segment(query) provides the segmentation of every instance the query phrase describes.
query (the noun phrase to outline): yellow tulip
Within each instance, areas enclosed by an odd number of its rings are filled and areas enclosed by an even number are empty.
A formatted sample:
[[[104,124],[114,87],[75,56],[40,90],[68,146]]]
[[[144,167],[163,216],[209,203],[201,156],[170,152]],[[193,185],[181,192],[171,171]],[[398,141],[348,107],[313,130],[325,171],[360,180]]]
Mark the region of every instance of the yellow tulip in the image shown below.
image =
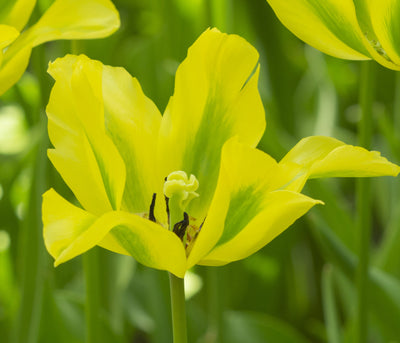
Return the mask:
[[[374,152],[347,145],[330,137],[310,137],[300,141],[279,164],[272,157],[255,148],[265,131],[265,115],[257,86],[259,73],[258,52],[240,36],[224,34],[213,28],[203,33],[188,51],[188,56],[177,69],[174,93],[163,116],[151,100],[144,95],[138,81],[124,69],[106,66],[85,56],[68,55],[50,64],[49,71],[55,80],[47,109],[49,137],[55,149],[48,150],[48,156],[82,207],[71,204],[51,189],[43,195],[44,242],[56,265],[65,262],[97,245],[118,253],[132,256],[146,266],[169,271],[182,279],[187,270],[196,264],[207,265],[222,265],[247,257],[264,246],[320,201],[312,199],[300,193],[307,179],[317,177],[398,175],[400,168]]]
[[[49,41],[61,39],[89,39],[105,37],[113,33],[119,26],[119,14],[110,0],[56,0],[43,15],[36,24],[22,31],[28,20],[37,0],[9,0],[0,13],[0,96],[17,82],[27,68],[32,49],[36,46]]]
[[[287,0],[267,0],[281,22],[300,39],[323,52],[339,58],[354,60],[362,60],[373,59],[385,67],[400,71],[400,2],[396,0]]]

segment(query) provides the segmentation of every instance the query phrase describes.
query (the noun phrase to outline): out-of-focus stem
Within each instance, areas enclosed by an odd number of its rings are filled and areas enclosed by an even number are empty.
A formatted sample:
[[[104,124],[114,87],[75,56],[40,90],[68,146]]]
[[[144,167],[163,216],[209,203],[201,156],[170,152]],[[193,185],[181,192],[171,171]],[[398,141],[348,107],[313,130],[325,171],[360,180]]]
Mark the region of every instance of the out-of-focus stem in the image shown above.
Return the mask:
[[[101,309],[100,303],[99,284],[99,260],[97,248],[96,247],[86,252],[83,256],[83,260],[86,289],[86,300],[85,304],[86,318],[86,343],[98,343],[103,342],[102,336],[100,332],[99,314]]]
[[[357,209],[357,232],[359,261],[356,278],[358,300],[357,309],[356,342],[363,343],[367,341],[368,325],[368,281],[369,259],[371,228],[371,200],[370,179],[358,179],[356,191]],[[361,116],[358,129],[359,145],[369,149],[372,141],[372,110],[374,95],[374,62],[363,62],[361,66],[360,98]]]

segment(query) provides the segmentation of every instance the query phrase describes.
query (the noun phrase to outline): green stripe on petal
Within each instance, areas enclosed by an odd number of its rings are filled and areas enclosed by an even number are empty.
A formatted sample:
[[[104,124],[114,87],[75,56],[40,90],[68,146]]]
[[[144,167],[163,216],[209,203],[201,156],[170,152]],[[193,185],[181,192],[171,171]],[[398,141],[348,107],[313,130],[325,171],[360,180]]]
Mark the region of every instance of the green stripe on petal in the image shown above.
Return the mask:
[[[52,91],[47,109],[49,134],[50,139],[55,148],[48,151],[49,158],[84,208],[92,213],[99,215],[112,209],[119,210],[124,189],[126,175],[124,163],[118,151],[105,131],[101,84],[102,66],[100,62],[91,61],[85,56],[73,56],[69,55],[52,63],[49,67],[49,71],[56,81]]]
[[[127,171],[127,176],[122,208],[132,213],[148,212],[152,198],[152,194],[157,192],[162,185],[163,179],[157,180],[156,165],[156,152],[158,135],[161,119],[161,115],[154,103],[144,95],[139,83],[136,79],[131,77],[125,69],[103,66],[103,81],[102,85],[106,127],[107,133],[119,151],[125,163]],[[160,213],[156,219],[161,220]],[[162,197],[161,202],[165,203]]]
[[[236,137],[229,140],[223,147],[220,171],[216,190],[203,226],[195,242],[188,258],[188,267],[194,265],[213,249],[217,249],[219,245],[224,245],[231,241],[256,217],[265,209],[265,198],[269,193],[277,190],[290,188],[292,182],[297,183],[302,170],[298,165],[293,164],[284,168],[276,162],[273,158],[261,151],[240,143]],[[298,182],[304,183],[304,180]]]
[[[318,0],[267,0],[281,22],[300,39],[323,52],[339,58],[359,60],[369,59],[370,57],[363,34],[358,24],[354,5],[352,0],[326,0],[322,1]]]
[[[289,152],[279,163],[283,166],[291,163],[295,163],[301,166],[308,171],[310,178],[329,177],[361,177],[382,176],[386,175],[395,176],[399,173],[400,168],[383,157],[377,151],[368,151],[364,148],[348,145],[340,141],[333,138],[320,136],[311,136],[303,139],[293,148]]]
[[[228,213],[235,213],[235,217],[243,217],[236,223],[227,217],[224,230],[233,233],[228,235],[223,235],[215,248],[198,263],[202,265],[209,265],[213,266],[222,265],[245,258],[256,252],[267,244],[291,225],[300,217],[309,211],[311,207],[321,202],[305,196],[299,193],[288,191],[274,191],[266,194],[254,192],[250,195],[257,207],[258,211],[247,211],[240,206],[240,203],[246,201],[245,196],[249,196],[248,192],[239,192],[235,194],[230,203],[230,207]]]
[[[164,166],[160,177],[163,178],[173,171],[182,170],[189,174],[194,174],[199,181],[199,198],[192,201],[188,210],[191,215],[199,218],[204,216],[216,186],[222,146],[231,137],[238,135],[241,140],[253,146],[257,144],[265,129],[265,118],[263,106],[258,92],[257,85],[259,70],[256,66],[258,59],[258,53],[252,46],[243,39],[235,35],[225,35],[215,29],[204,32],[189,50],[187,57],[179,67],[176,74],[175,91],[163,117],[160,132],[159,156],[160,165]]]
[[[152,268],[167,270],[182,278],[186,270],[186,258],[182,242],[174,233],[146,219],[130,213],[119,211],[109,212],[98,218],[70,204],[52,189],[43,195],[43,211],[44,235],[47,248],[55,259],[55,266],[63,263],[85,252],[103,241],[108,233],[111,233],[122,247],[141,263]]]

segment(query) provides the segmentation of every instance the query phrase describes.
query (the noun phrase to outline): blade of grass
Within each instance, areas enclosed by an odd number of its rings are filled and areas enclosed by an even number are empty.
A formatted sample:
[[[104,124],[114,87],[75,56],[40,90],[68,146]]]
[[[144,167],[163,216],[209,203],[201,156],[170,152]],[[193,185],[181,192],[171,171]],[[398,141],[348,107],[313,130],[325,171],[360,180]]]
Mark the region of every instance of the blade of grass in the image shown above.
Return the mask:
[[[388,274],[376,268],[370,268],[367,275],[369,284],[369,299],[370,309],[376,314],[380,322],[387,332],[387,336],[398,337],[399,333],[398,318],[400,318],[400,281]],[[329,261],[339,267],[350,280],[354,280],[354,276],[356,272],[358,263],[357,257],[344,246],[327,225],[319,216],[309,216],[311,220],[312,233],[316,241],[320,248],[321,254]]]
[[[323,270],[322,275],[322,295],[324,315],[326,326],[328,341],[330,343],[338,343],[342,342],[338,317],[334,293],[333,274],[333,267],[330,265],[326,265]]]

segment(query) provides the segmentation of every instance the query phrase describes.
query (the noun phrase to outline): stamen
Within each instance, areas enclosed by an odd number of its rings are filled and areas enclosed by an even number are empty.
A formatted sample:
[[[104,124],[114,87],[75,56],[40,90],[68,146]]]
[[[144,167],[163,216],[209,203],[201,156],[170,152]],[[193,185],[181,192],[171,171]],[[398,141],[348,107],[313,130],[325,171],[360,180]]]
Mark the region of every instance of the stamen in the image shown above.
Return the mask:
[[[156,222],[156,219],[154,215],[154,211],[156,199],[156,193],[153,193],[152,200],[150,207],[149,214],[149,220],[155,222]]]
[[[169,203],[169,198],[166,196],[165,195],[166,210],[168,217],[168,223],[170,222],[170,218]]]
[[[173,231],[183,242],[186,231],[186,230],[189,225],[189,217],[187,213],[185,211],[184,214],[184,219],[181,221],[175,224],[174,227]]]

